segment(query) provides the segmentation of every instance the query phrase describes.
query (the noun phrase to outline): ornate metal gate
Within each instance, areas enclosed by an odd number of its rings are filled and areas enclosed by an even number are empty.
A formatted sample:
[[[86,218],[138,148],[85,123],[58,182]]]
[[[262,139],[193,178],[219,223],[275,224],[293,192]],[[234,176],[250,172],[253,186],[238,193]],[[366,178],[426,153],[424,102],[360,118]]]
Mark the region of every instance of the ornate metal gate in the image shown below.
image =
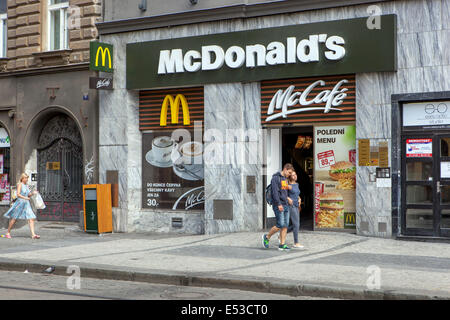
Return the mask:
[[[39,138],[38,153],[38,189],[42,196],[46,204],[46,209],[38,211],[38,220],[44,220],[70,222],[79,222],[79,213],[82,208],[83,161],[83,157],[82,142],[80,134],[75,122],[67,116],[61,115],[53,118],[46,124]]]

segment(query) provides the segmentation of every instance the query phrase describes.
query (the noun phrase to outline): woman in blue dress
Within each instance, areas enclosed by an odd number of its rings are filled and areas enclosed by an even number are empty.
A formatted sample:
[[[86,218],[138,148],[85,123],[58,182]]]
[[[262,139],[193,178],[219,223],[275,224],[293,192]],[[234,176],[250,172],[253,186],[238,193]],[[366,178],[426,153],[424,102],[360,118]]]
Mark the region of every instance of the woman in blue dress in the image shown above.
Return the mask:
[[[36,217],[31,207],[30,202],[30,197],[37,192],[35,191],[31,192],[27,184],[29,176],[27,174],[23,173],[20,178],[20,181],[17,186],[17,199],[14,203],[12,207],[5,213],[4,217],[9,218],[10,220],[7,234],[4,236],[7,238],[11,238],[10,231],[17,219],[27,219],[30,228],[31,234],[32,239],[38,239],[41,237],[35,234],[34,227],[34,220]]]

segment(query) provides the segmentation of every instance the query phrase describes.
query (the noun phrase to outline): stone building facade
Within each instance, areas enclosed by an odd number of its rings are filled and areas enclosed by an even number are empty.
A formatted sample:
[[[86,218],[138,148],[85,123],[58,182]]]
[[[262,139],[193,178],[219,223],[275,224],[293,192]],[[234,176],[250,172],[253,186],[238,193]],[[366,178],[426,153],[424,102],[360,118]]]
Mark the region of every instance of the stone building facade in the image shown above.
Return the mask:
[[[114,75],[115,91],[100,94],[100,136],[99,145],[100,167],[100,182],[105,182],[107,169],[119,172],[119,195],[122,225],[128,232],[147,231],[193,233],[213,233],[247,231],[256,231],[270,224],[270,208],[264,208],[264,189],[268,182],[266,167],[261,164],[254,165],[240,164],[237,160],[225,165],[204,165],[204,185],[205,199],[204,210],[189,212],[143,208],[143,198],[148,194],[143,182],[143,172],[146,159],[145,134],[155,132],[140,130],[140,110],[153,89],[161,87],[145,87],[131,90],[126,83],[131,75],[127,69],[128,46],[135,43],[144,44],[166,39],[172,48],[185,37],[198,36],[290,26],[299,26],[358,18],[370,19],[378,15],[396,15],[395,44],[395,69],[385,71],[353,71],[356,80],[355,91],[356,160],[360,157],[360,141],[378,147],[387,146],[387,166],[389,175],[376,177],[378,166],[356,163],[356,234],[380,237],[414,237],[424,234],[428,237],[439,238],[448,236],[448,215],[445,207],[438,209],[429,207],[436,202],[436,186],[430,176],[426,200],[408,188],[414,183],[403,178],[416,164],[407,165],[410,155],[403,150],[408,127],[402,123],[403,112],[408,112],[411,103],[446,103],[450,98],[450,60],[445,45],[450,39],[450,0],[428,1],[424,0],[398,1],[353,1],[267,2],[236,1],[227,6],[219,1],[199,2],[198,7],[174,0],[159,7],[149,1],[147,10],[138,7],[138,3],[125,7],[117,1],[105,7],[105,22],[98,24],[101,41],[114,45],[116,68]],[[261,128],[262,81],[231,81],[227,83],[203,83],[204,128],[237,129]],[[216,211],[224,199],[232,212],[231,218],[220,218]],[[419,128],[423,134],[446,133],[446,125],[441,127]],[[268,161],[270,170],[279,170],[283,159],[275,157]],[[255,193],[248,190],[249,176],[254,177]],[[189,85],[185,77],[184,82],[180,81],[180,90]],[[166,15],[158,9],[172,7]],[[184,221],[180,226],[173,221]],[[116,125],[109,126],[113,118]],[[418,202],[418,209],[413,206]]]
[[[21,173],[26,172],[31,176],[30,184],[39,190],[48,204],[46,211],[39,212],[38,221],[79,221],[82,208],[81,188],[83,183],[94,183],[98,181],[97,156],[98,126],[98,98],[96,90],[89,90],[89,77],[98,76],[98,72],[89,71],[89,43],[99,37],[95,24],[102,21],[102,6],[100,0],[74,0],[66,1],[44,0],[5,0],[7,23],[7,56],[0,59],[0,123],[10,137],[10,145],[8,159],[8,184],[14,188]],[[1,208],[5,212],[9,207],[6,200]]]

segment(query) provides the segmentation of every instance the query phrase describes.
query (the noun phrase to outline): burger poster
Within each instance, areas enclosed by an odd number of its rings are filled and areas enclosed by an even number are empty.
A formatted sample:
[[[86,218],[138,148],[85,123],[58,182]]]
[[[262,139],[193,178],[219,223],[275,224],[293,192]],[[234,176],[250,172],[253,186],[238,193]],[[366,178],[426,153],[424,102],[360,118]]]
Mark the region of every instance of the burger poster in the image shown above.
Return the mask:
[[[356,209],[356,129],[355,125],[345,125],[343,126],[327,126],[314,128],[315,150],[315,224],[315,228],[331,229],[356,228],[356,219],[355,215]]]

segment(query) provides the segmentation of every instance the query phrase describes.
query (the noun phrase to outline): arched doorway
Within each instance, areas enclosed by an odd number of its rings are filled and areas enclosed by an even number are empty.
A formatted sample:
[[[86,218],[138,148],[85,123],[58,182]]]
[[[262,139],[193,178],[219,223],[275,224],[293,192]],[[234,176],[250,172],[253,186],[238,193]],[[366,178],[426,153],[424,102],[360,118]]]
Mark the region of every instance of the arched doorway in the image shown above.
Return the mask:
[[[79,213],[82,208],[83,161],[83,156],[82,139],[78,128],[75,122],[67,115],[59,115],[50,119],[42,130],[38,140],[38,153],[37,157],[38,165],[38,189],[42,196],[46,204],[46,209],[38,211],[38,220],[70,222],[79,222]]]

